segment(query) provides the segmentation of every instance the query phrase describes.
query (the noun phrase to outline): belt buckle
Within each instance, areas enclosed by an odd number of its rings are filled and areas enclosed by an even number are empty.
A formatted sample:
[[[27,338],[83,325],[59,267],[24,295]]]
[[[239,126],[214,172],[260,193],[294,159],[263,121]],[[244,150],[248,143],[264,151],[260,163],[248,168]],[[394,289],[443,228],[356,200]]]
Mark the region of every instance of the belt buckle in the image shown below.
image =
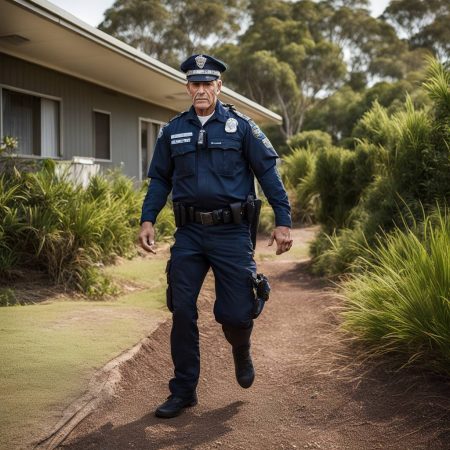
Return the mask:
[[[211,225],[214,223],[213,220],[212,214],[207,212],[200,212],[200,216],[201,224],[204,225]]]

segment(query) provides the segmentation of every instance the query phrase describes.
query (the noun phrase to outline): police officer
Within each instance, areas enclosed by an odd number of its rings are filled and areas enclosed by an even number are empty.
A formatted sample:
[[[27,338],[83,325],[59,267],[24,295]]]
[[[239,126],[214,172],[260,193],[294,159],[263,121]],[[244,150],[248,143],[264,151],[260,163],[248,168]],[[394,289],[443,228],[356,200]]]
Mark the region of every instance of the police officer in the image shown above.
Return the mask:
[[[151,179],[142,209],[140,243],[145,250],[154,252],[154,224],[171,191],[177,228],[167,268],[168,286],[167,304],[172,313],[171,352],[174,365],[174,377],[169,381],[170,396],[155,412],[156,416],[168,418],[178,415],[184,408],[197,404],[196,389],[200,371],[199,337],[197,323],[197,298],[207,272],[211,267],[215,280],[216,300],[214,306],[215,319],[222,325],[225,337],[232,347],[237,382],[244,388],[251,387],[255,374],[250,354],[250,340],[255,308],[255,297],[252,281],[256,272],[249,226],[255,175],[275,213],[276,226],[270,238],[269,245],[276,241],[278,254],[288,251],[293,243],[290,234],[291,221],[289,200],[276,168],[277,154],[268,139],[253,121],[229,105],[222,104],[218,99],[222,87],[221,74],[227,69],[224,63],[208,55],[193,55],[181,64],[181,69],[187,76],[187,91],[192,100],[191,108],[172,119],[160,130],[148,175]]]

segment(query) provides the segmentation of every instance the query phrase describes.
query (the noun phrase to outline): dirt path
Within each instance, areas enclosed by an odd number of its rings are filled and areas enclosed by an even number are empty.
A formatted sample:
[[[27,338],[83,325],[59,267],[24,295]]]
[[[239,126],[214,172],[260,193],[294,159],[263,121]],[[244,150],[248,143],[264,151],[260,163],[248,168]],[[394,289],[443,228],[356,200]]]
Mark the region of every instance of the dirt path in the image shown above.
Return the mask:
[[[123,368],[123,382],[115,398],[82,422],[62,447],[69,449],[214,449],[450,449],[450,387],[445,381],[413,371],[394,373],[385,364],[378,367],[356,364],[338,331],[335,309],[339,302],[324,282],[310,277],[305,270],[305,264],[282,258],[259,263],[259,269],[270,277],[273,294],[263,314],[256,322],[253,340],[253,354],[257,375],[254,385],[248,390],[241,389],[235,381],[230,349],[212,315],[213,293],[209,285],[202,292],[200,303],[200,317],[202,369],[198,391],[200,403],[173,420],[155,419],[153,409],[168,395],[167,382],[172,373],[169,348],[170,323],[165,323],[152,335],[151,342],[134,360]],[[296,246],[311,236],[311,230],[295,230]]]

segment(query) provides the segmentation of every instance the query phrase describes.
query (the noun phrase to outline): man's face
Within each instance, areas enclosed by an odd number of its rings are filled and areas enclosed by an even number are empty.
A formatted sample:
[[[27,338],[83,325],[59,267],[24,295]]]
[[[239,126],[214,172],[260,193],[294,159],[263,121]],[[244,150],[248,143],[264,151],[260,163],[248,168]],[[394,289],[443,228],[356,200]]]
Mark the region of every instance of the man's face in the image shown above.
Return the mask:
[[[222,80],[213,80],[215,81],[187,82],[187,90],[191,98],[195,109],[198,115],[209,115],[214,111],[216,104],[222,85]]]

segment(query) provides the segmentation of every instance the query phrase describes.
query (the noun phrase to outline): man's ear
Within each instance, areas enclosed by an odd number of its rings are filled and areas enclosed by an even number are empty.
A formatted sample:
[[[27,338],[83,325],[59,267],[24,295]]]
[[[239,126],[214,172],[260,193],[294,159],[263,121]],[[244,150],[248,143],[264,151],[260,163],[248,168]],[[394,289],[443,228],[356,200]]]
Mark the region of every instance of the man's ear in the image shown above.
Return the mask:
[[[217,81],[216,95],[219,95],[221,91],[222,85],[222,80],[220,79],[218,80]]]

